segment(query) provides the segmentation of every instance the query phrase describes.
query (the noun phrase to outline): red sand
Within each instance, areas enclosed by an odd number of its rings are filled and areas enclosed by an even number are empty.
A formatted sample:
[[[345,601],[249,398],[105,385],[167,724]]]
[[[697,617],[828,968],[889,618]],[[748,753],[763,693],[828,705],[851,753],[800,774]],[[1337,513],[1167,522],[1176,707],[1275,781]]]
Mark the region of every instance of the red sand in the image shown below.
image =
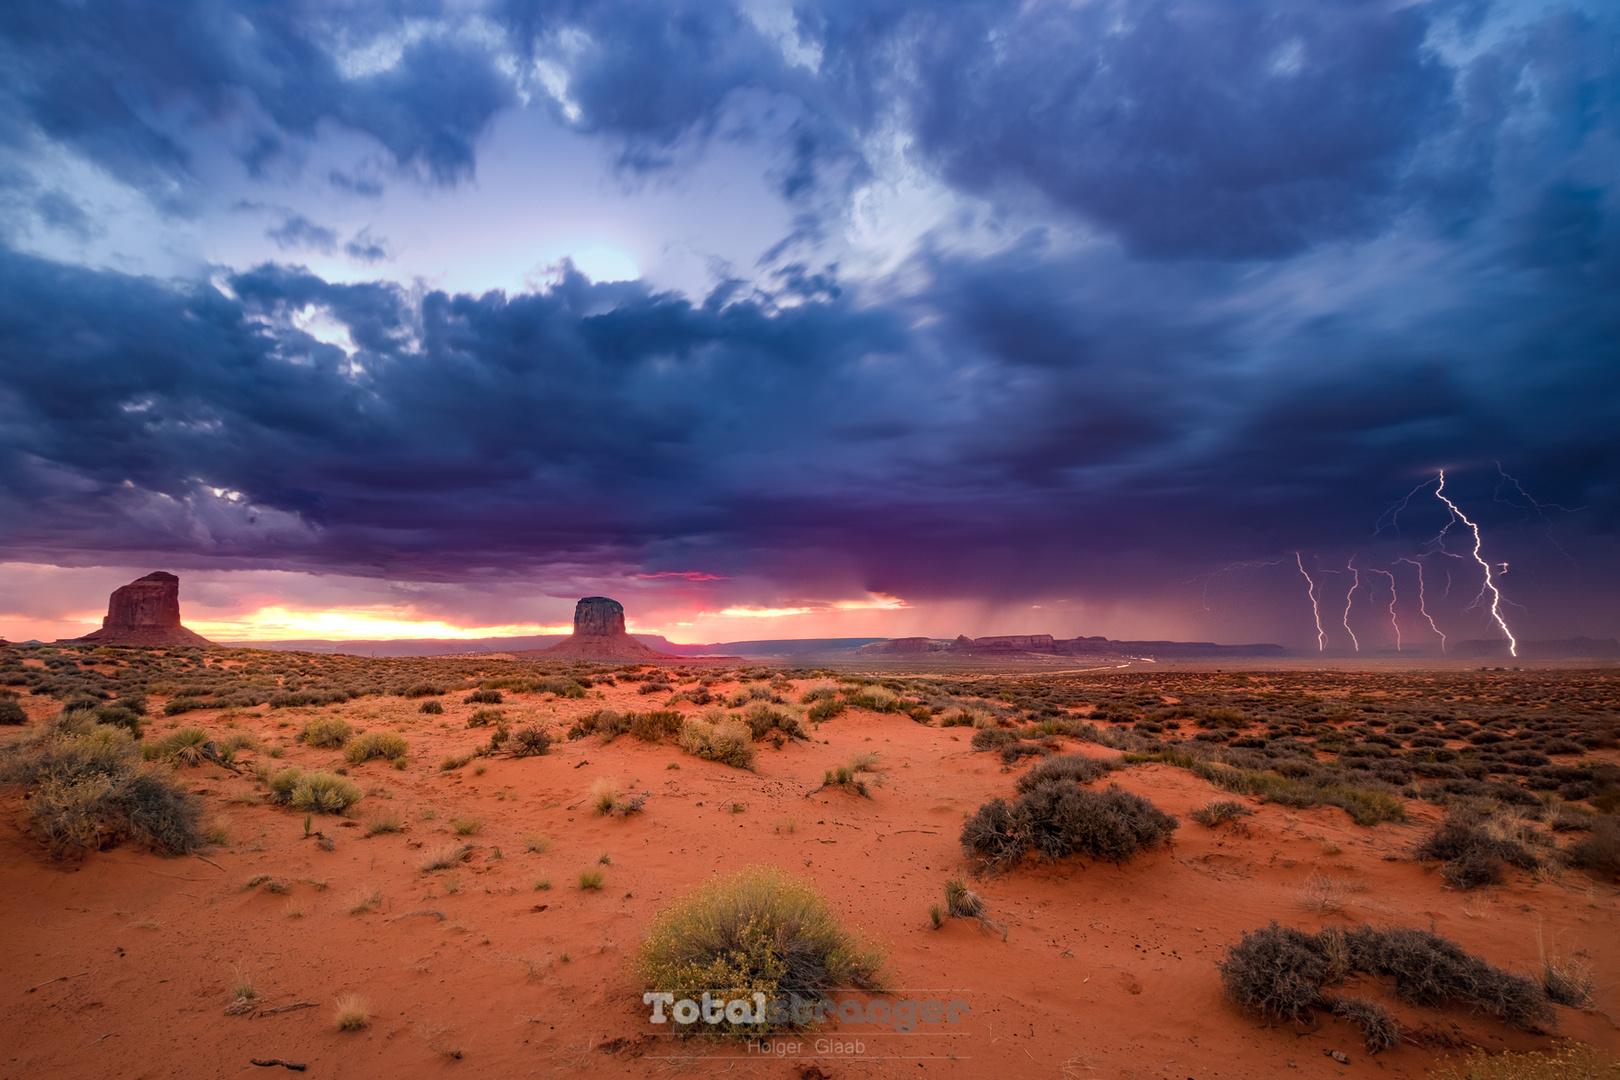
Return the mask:
[[[1438,875],[1402,857],[1437,809],[1412,802],[1408,822],[1361,829],[1335,808],[1294,811],[1256,803],[1247,824],[1210,831],[1185,817],[1219,793],[1183,769],[1135,766],[1118,781],[1183,818],[1173,845],[1119,867],[1082,860],[1024,868],[976,883],[1007,940],[960,919],[931,930],[927,913],[946,879],[968,871],[956,839],[965,813],[1014,786],[993,755],[969,753],[967,732],[854,710],[822,725],[815,743],[762,748],[754,774],[629,739],[562,742],[545,758],[487,760],[444,774],[438,760],[488,739],[461,726],[472,707],[448,700],[444,717],[421,717],[412,701],[367,698],[337,710],[363,728],[403,725],[413,753],[405,772],[378,760],[349,770],[368,794],[351,823],[317,817],[335,851],[303,838],[302,813],[225,800],[256,785],[210,765],[187,771],[233,839],[201,857],[163,859],[128,846],[54,864],[25,833],[21,799],[6,798],[0,830],[0,982],[8,1004],[0,1023],[0,1077],[275,1076],[250,1058],[304,1061],[310,1076],[742,1075],[770,1077],[1421,1077],[1452,1047],[1543,1049],[1553,1042],[1464,1012],[1393,1006],[1418,1039],[1372,1058],[1350,1025],[1322,1015],[1315,1026],[1266,1026],[1224,1001],[1214,961],[1245,931],[1275,920],[1309,929],[1344,920],[1432,927],[1499,965],[1534,972],[1537,928],[1556,951],[1589,954],[1601,991],[1595,1011],[1560,1010],[1561,1035],[1608,1048],[1620,1047],[1617,889],[1574,870],[1555,883],[1516,874],[1509,886],[1471,893],[1450,892]],[[966,1020],[903,1034],[863,1027],[786,1037],[811,1053],[767,1060],[734,1045],[675,1040],[651,1026],[629,963],[654,912],[708,876],[767,861],[811,878],[845,917],[889,948],[891,984],[969,1003]],[[288,743],[285,763],[332,767],[342,755],[290,743],[304,720],[333,710],[299,709],[246,717],[243,727]],[[816,788],[824,769],[875,749],[887,774],[871,800]],[[625,819],[597,816],[584,802],[595,780],[610,776],[651,796],[643,813]],[[419,872],[422,851],[454,840],[450,818],[480,818],[471,859],[454,871]],[[506,707],[515,720],[564,718],[603,701],[543,703],[527,694]],[[373,1020],[357,1034],[334,1030],[334,997],[353,991],[368,1000]],[[253,978],[261,1010],[229,1017],[235,968]],[[1333,878],[1343,910],[1311,911],[1303,899],[1317,874]],[[380,810],[400,811],[407,831],[367,838],[359,824]],[[581,891],[575,877],[609,854],[602,891]],[[648,704],[625,685],[607,690],[608,705],[627,710]],[[258,874],[287,880],[287,895],[242,887]],[[356,896],[380,892],[379,910],[349,915]],[[860,1045],[817,1057],[816,1037]],[[524,850],[531,832],[553,839],[543,855]],[[179,718],[220,729],[217,713]],[[26,700],[38,720],[57,705]]]

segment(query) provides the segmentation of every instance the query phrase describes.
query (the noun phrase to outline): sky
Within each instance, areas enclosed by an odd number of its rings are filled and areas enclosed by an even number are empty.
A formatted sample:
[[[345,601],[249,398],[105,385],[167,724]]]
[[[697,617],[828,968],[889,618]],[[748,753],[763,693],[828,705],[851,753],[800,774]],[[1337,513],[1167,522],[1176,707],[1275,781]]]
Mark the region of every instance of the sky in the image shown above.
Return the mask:
[[[1023,634],[1278,643],[1299,651],[1429,648],[1461,640],[1620,636],[1620,10],[1608,3],[932,0],[274,3],[15,0],[0,7],[0,636],[51,640],[98,626],[110,590],[155,568],[180,572],[186,624],[214,638],[491,636],[566,629],[577,597],[604,593],[625,602],[632,628],[690,642],[787,637]]]

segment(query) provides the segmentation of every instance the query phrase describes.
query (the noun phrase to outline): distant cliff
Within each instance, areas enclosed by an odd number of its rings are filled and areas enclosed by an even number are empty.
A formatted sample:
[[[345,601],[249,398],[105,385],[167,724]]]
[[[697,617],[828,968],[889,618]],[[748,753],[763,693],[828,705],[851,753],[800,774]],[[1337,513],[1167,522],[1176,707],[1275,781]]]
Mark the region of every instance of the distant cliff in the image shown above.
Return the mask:
[[[1058,639],[1048,634],[991,636],[978,638],[958,637],[954,641],[918,637],[893,639],[864,645],[858,651],[864,654],[891,655],[924,654],[944,654],[990,656],[1034,655],[1077,656],[1146,656],[1172,658],[1271,657],[1287,655],[1281,646],[1267,643],[1224,645],[1209,642],[1123,641],[1097,637]]]

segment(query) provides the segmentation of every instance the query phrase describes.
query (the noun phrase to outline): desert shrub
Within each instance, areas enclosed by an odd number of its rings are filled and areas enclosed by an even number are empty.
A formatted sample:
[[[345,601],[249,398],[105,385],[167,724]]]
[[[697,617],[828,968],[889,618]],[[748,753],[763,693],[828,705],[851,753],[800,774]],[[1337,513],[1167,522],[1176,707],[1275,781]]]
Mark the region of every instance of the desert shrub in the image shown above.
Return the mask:
[[[1550,955],[1543,951],[1541,957],[1541,985],[1548,999],[1557,1004],[1578,1009],[1590,1008],[1595,1003],[1595,982],[1590,965],[1578,961]]]
[[[977,729],[970,742],[971,747],[974,751],[997,750],[1011,743],[1019,741],[1020,737],[1018,733],[1010,729],[995,727]]]
[[[605,879],[605,874],[603,870],[592,868],[581,870],[577,877],[577,883],[582,890],[601,890]]]
[[[837,689],[835,685],[824,683],[819,683],[805,689],[799,698],[800,704],[811,705],[817,702],[832,700],[837,696]]]
[[[26,723],[28,719],[27,713],[15,699],[8,697],[0,698],[0,725],[18,725]]]
[[[964,851],[996,869],[1011,866],[1032,849],[1049,860],[1080,853],[1117,862],[1126,861],[1139,851],[1158,845],[1179,825],[1176,820],[1141,797],[1114,787],[1104,792],[1089,791],[1067,781],[1047,781],[1030,790],[1011,806],[998,799],[986,804],[965,824],[960,838]]]
[[[296,809],[322,813],[340,813],[358,801],[362,796],[361,788],[345,778],[321,771],[313,771],[301,775],[292,789],[289,800]]]
[[[290,803],[294,791],[303,775],[303,768],[296,766],[289,766],[271,774],[265,781],[269,790],[269,798],[273,803]]]
[[[661,710],[644,713],[632,713],[627,717],[629,734],[648,742],[657,742],[667,737],[678,737],[685,715],[676,710]]]
[[[1396,992],[1403,1000],[1433,1007],[1457,1000],[1483,1010],[1516,1027],[1531,1028],[1552,1022],[1554,1012],[1541,986],[1531,978],[1497,968],[1482,959],[1467,954],[1458,944],[1430,931],[1397,927],[1380,930],[1362,925],[1347,931],[1354,969],[1394,979]]]
[[[537,756],[547,754],[552,741],[550,734],[545,730],[531,725],[521,728],[514,732],[506,745],[507,750],[515,757]]]
[[[833,910],[813,886],[773,866],[754,866],[702,885],[658,914],[636,959],[645,983],[676,998],[697,997],[706,990],[723,998],[747,997],[759,991],[771,1002],[763,1025],[724,1023],[709,1028],[737,1035],[791,1025],[783,1003],[790,997],[818,999],[837,989],[878,989],[883,958],[880,952],[843,928]]]
[[[312,720],[305,724],[299,735],[300,740],[312,747],[328,749],[340,748],[346,744],[353,735],[354,731],[353,725],[346,721],[335,717],[323,717]]]
[[[1620,819],[1609,816],[1595,820],[1589,833],[1569,849],[1569,857],[1572,865],[1611,877],[1620,877]]]
[[[353,765],[377,758],[398,759],[406,756],[409,750],[409,744],[403,736],[392,732],[380,732],[375,731],[365,733],[352,740],[345,751],[345,759]]]
[[[1333,1000],[1331,1005],[1333,1013],[1355,1024],[1361,1029],[1366,1047],[1369,1053],[1375,1054],[1391,1048],[1401,1041],[1401,1029],[1392,1014],[1382,1005],[1369,999],[1354,997],[1340,997]]]
[[[207,707],[204,702],[188,697],[176,697],[165,704],[164,711],[165,716],[176,716]]]
[[[883,713],[898,712],[901,708],[899,700],[894,693],[881,686],[867,686],[856,688],[849,688],[844,691],[844,697],[851,707],[863,708]]]
[[[538,681],[534,688],[536,692],[552,693],[564,698],[576,699],[585,697],[589,681],[566,677],[548,677]]]
[[[744,720],[748,725],[754,740],[762,739],[773,731],[779,731],[790,738],[803,739],[809,737],[798,717],[784,709],[769,705],[760,704],[749,708],[744,715]]]
[[[1195,821],[1208,827],[1214,828],[1225,822],[1241,816],[1252,815],[1253,810],[1243,804],[1230,800],[1214,800],[1202,808],[1192,812],[1189,816]]]
[[[1268,927],[1243,933],[1240,943],[1229,948],[1225,958],[1217,963],[1226,995],[1240,1007],[1266,1017],[1293,1020],[1301,1019],[1322,1002],[1321,987],[1328,980],[1329,967],[1318,937],[1290,927],[1283,927],[1273,921]]]
[[[1522,827],[1516,829],[1507,821],[1470,809],[1449,811],[1444,820],[1420,842],[1414,853],[1417,858],[1444,862],[1441,873],[1457,887],[1466,891],[1483,885],[1501,883],[1504,863],[1532,871],[1543,863],[1541,857],[1525,843],[1507,834],[1514,831],[1520,836],[1527,835]]]
[[[91,850],[111,846],[126,839],[145,844],[163,855],[188,854],[204,845],[201,802],[174,785],[164,773],[142,766],[134,739],[122,729],[94,723],[81,713],[54,721],[28,741],[8,747],[0,756],[0,783],[19,783],[31,792],[27,803],[32,825],[57,858],[74,849]]]
[[[629,731],[631,720],[613,710],[604,709],[594,711],[577,718],[566,733],[569,741],[594,734],[601,734],[606,741]]]
[[[403,696],[410,699],[441,696],[447,692],[446,687],[430,682],[421,682],[412,685],[404,691]]]
[[[1048,757],[1037,763],[1016,782],[1016,791],[1027,792],[1044,783],[1050,782],[1069,781],[1079,784],[1088,784],[1107,774],[1112,768],[1110,763],[1079,754],[1065,754]]]
[[[827,698],[816,701],[807,712],[808,718],[813,722],[818,723],[827,721],[841,714],[846,711],[847,705],[843,700],[836,698]]]
[[[419,711],[424,714],[435,715],[444,714],[443,704],[436,700],[427,700],[419,707]]]
[[[194,766],[199,765],[205,760],[220,760],[221,756],[206,730],[193,727],[185,727],[176,730],[159,740],[147,743],[141,749],[142,756],[149,760],[167,760],[179,765]]]
[[[94,709],[96,722],[125,729],[137,740],[142,738],[144,733],[140,715],[125,707],[114,705],[101,705]],[[4,722],[4,702],[0,700],[0,723]]]
[[[671,684],[660,679],[646,682],[637,688],[637,693],[641,695],[649,695],[659,693],[670,693],[674,689]]]
[[[686,752],[703,759],[716,761],[739,768],[752,768],[756,753],[749,728],[739,721],[725,720],[715,724],[696,719],[687,719],[683,725],[679,737],[679,745]]]
[[[647,797],[644,793],[624,794],[619,791],[616,778],[604,777],[598,779],[593,785],[589,798],[590,805],[600,814],[617,814],[624,817],[643,809]]]
[[[493,689],[478,689],[469,694],[464,700],[464,704],[501,704],[504,700],[500,691]]]
[[[467,722],[468,728],[483,727],[502,724],[506,718],[503,710],[490,708],[481,708],[472,713]]]

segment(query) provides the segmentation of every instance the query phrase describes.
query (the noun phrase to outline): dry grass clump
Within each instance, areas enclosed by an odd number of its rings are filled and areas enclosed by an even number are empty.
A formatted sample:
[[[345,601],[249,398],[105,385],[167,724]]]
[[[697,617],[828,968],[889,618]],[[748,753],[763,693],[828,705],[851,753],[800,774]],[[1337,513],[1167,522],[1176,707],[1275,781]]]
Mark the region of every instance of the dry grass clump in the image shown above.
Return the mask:
[[[1245,805],[1232,800],[1214,800],[1205,806],[1188,814],[1194,821],[1207,827],[1213,828],[1241,816],[1253,815],[1253,810]]]
[[[1580,1043],[1564,1042],[1549,1052],[1510,1052],[1491,1054],[1483,1050],[1476,1050],[1460,1062],[1449,1062],[1442,1068],[1429,1074],[1429,1080],[1604,1080],[1620,1073],[1620,1060],[1613,1053]]]
[[[233,996],[240,1001],[248,1001],[257,997],[254,978],[242,965],[238,964],[233,969],[231,987]]]
[[[481,828],[482,823],[480,819],[468,817],[456,817],[450,819],[449,823],[454,833],[459,836],[475,835]]]
[[[345,752],[345,759],[351,764],[359,764],[377,757],[395,760],[403,758],[408,754],[409,744],[403,736],[392,732],[383,732],[373,731],[361,735],[351,741]]]
[[[323,717],[312,720],[305,724],[300,733],[299,739],[311,747],[327,749],[336,749],[344,746],[354,734],[354,726],[343,719],[332,717]]]
[[[875,777],[879,775],[877,768],[879,755],[874,752],[863,752],[855,756],[848,765],[836,767],[825,771],[822,787],[841,787],[854,792],[864,798],[871,798],[867,777]]]
[[[374,890],[368,893],[357,890],[350,898],[347,908],[349,914],[356,915],[367,913],[375,909],[381,903],[381,892]]]
[[[624,794],[619,793],[616,777],[602,777],[593,784],[589,798],[590,805],[600,814],[616,814],[623,816],[638,812],[642,809],[647,798],[646,793]]]
[[[730,719],[715,723],[697,719],[687,719],[680,730],[679,745],[686,752],[700,758],[719,762],[739,768],[751,768],[755,760],[756,752],[749,727],[742,722]]]
[[[421,871],[426,872],[450,868],[462,862],[472,852],[472,845],[450,842],[425,852],[418,865]]]
[[[1175,817],[1162,811],[1143,798],[1115,787],[1102,792],[1089,791],[1070,781],[1043,782],[1011,805],[998,798],[984,805],[964,825],[960,838],[964,852],[996,870],[1016,865],[1031,849],[1047,860],[1081,853],[1121,863],[1167,839],[1179,824]]]
[[[358,1031],[366,1027],[370,1020],[369,1006],[365,999],[353,993],[337,997],[334,1019],[336,1029],[340,1031]]]
[[[1542,973],[1541,984],[1549,999],[1558,1004],[1574,1008],[1583,1009],[1591,1007],[1595,1001],[1595,983],[1591,965],[1582,961],[1550,954],[1544,944],[1539,926],[1536,935]]]
[[[202,807],[197,798],[177,788],[164,772],[142,764],[136,742],[126,730],[97,723],[80,713],[71,713],[43,727],[30,738],[0,751],[0,783],[19,783],[31,792],[27,803],[32,824],[57,858],[73,850],[99,849],[129,839],[149,845],[153,850],[170,855],[188,854],[203,846]]]
[[[468,764],[476,755],[471,753],[456,755],[447,755],[440,760],[438,767],[440,771],[447,772],[456,770]]]
[[[552,841],[547,837],[541,834],[526,834],[523,839],[526,851],[534,853],[543,853],[550,849]]]
[[[1298,1020],[1325,1006],[1362,1025],[1369,1049],[1386,1048],[1399,1040],[1399,1030],[1383,1009],[1366,1007],[1372,1003],[1338,1005],[1324,994],[1324,988],[1357,973],[1393,978],[1396,995],[1406,1002],[1432,1007],[1459,1004],[1482,1010],[1514,1026],[1531,1030],[1550,1024],[1554,1018],[1552,1004],[1536,980],[1497,968],[1436,933],[1410,928],[1332,927],[1313,934],[1271,923],[1269,927],[1246,933],[1218,964],[1226,994],[1233,1002],[1252,1012],[1275,1019]]]
[[[579,872],[577,880],[579,888],[583,890],[601,890],[605,879],[605,872],[599,869],[589,868]]]
[[[403,832],[403,817],[397,810],[384,809],[378,811],[366,822],[364,830],[366,837],[383,834]]]
[[[790,1026],[784,1003],[789,996],[818,998],[838,988],[878,989],[883,958],[877,949],[844,929],[825,899],[809,884],[774,866],[754,866],[702,885],[658,914],[636,960],[647,985],[678,997],[697,997],[705,990],[725,998],[741,998],[762,991],[769,1002],[764,1025],[725,1023],[704,1027],[736,1035]]]
[[[299,776],[290,793],[289,801],[295,808],[312,812],[334,814],[343,812],[363,797],[361,789],[346,778],[322,771],[312,771]]]

